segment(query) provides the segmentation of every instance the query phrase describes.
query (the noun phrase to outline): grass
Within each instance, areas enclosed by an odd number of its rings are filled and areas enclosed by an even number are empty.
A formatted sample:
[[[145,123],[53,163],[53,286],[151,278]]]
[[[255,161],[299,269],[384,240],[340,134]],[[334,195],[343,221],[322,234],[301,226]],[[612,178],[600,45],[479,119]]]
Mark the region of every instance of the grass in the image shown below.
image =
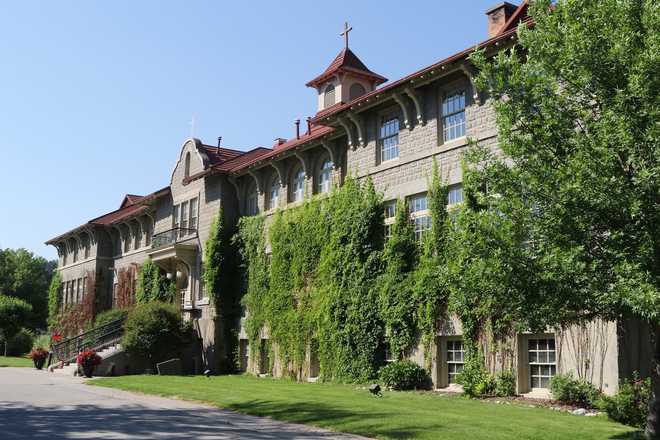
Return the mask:
[[[0,356],[0,367],[34,367],[33,360],[23,357],[10,357]]]
[[[502,405],[455,396],[432,393],[398,392],[386,392],[382,398],[372,397],[366,389],[352,385],[297,383],[285,380],[262,379],[249,376],[219,376],[208,378],[201,376],[174,377],[144,376],[125,376],[92,380],[87,384],[198,401],[248,414],[271,417],[279,420],[307,424],[336,431],[353,433],[381,439],[486,439],[490,440],[507,439],[585,439],[636,439],[634,429],[609,421],[605,416],[593,417],[575,416],[520,404]]]

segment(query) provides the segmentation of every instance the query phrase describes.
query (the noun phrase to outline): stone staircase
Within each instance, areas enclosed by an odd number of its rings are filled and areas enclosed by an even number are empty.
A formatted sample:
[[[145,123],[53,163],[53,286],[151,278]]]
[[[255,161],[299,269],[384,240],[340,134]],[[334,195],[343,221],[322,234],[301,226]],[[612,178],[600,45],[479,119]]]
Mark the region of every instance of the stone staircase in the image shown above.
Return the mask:
[[[106,347],[96,353],[103,359],[100,365],[96,367],[95,371],[101,373],[107,373],[108,365],[111,358],[123,352],[121,344],[117,343]],[[70,363],[66,363],[62,368],[59,368],[59,364],[53,364],[49,369],[49,371],[57,374],[72,376],[78,376],[78,365],[75,361]],[[103,376],[107,374],[99,374]]]

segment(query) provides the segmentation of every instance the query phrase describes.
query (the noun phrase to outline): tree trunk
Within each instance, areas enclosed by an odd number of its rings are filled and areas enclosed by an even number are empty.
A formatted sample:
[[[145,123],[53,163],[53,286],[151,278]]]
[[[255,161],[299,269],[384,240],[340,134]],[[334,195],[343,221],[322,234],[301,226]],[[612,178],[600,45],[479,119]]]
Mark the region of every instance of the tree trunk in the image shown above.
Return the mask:
[[[647,421],[646,434],[648,440],[660,440],[660,324],[652,324],[651,331],[651,335],[653,339],[654,353],[651,371],[651,397],[649,403],[649,413]]]

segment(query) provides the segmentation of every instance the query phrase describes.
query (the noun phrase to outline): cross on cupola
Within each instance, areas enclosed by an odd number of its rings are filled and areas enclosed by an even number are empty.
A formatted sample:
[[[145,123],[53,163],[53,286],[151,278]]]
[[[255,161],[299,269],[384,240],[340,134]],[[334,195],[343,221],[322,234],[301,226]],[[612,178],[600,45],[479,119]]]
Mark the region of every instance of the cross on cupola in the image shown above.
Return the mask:
[[[318,93],[318,112],[337,104],[346,103],[374,90],[379,85],[387,81],[384,77],[373,72],[349,49],[349,33],[354,29],[345,21],[344,29],[340,34],[344,39],[345,46],[323,73],[307,83],[307,87],[314,87]]]
[[[349,45],[349,32],[353,30],[353,28],[349,26],[348,22],[345,22],[344,31],[339,35],[344,36],[345,42],[345,49],[348,49]]]

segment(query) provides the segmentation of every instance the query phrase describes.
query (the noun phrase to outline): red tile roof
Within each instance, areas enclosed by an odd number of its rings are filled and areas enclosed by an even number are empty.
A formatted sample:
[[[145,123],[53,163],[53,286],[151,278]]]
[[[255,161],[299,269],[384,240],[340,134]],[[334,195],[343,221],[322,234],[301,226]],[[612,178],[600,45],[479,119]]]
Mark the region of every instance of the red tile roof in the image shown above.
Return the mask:
[[[238,150],[221,147],[220,148],[213,146],[205,145],[200,146],[209,159],[210,165],[213,165],[230,160],[245,153]]]
[[[365,101],[375,96],[408,82],[413,79],[428,73],[469,55],[477,48],[484,48],[503,40],[515,36],[517,29],[517,24],[521,22],[533,25],[532,20],[526,16],[528,4],[525,0],[512,15],[502,30],[499,34],[472,47],[464,50],[444,59],[375,90],[359,97],[347,103],[343,103],[330,107],[318,113],[311,121],[318,124],[324,118],[335,115],[352,106]]]
[[[126,194],[120,206],[120,208],[133,205],[143,199],[145,197],[138,195],[130,194]]]
[[[88,222],[47,241],[46,244],[53,244],[71,234],[79,231],[86,227],[97,225],[104,226],[110,225],[131,217],[149,211],[148,203],[159,198],[169,194],[170,190],[168,186],[146,196],[127,195],[124,199],[124,201],[130,198],[136,202],[125,207],[123,202],[121,207],[116,210],[88,221]]]
[[[216,166],[214,168],[220,171],[227,171],[229,172],[240,169],[250,163],[257,159],[262,157],[272,152],[273,150],[269,148],[262,147],[258,147],[254,149],[223,163]]]
[[[337,56],[323,73],[307,83],[307,87],[314,87],[331,77],[335,74],[345,72],[352,73],[356,75],[361,76],[376,82],[376,84],[380,84],[386,82],[386,78],[371,71],[366,66],[349,48],[344,48]]]

